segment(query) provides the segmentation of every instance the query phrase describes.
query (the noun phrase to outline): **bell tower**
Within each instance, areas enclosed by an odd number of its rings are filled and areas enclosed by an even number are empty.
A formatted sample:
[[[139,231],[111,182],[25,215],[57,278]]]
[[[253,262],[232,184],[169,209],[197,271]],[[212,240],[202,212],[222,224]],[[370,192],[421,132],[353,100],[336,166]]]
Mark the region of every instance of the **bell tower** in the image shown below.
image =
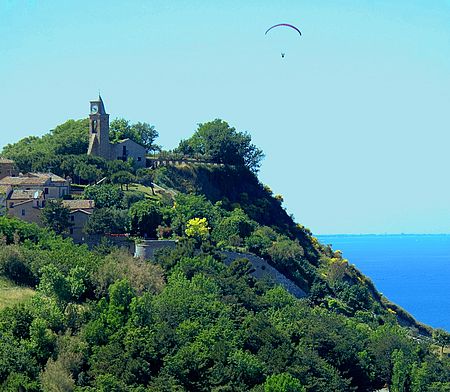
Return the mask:
[[[106,113],[103,101],[99,93],[98,99],[90,102],[89,142],[88,155],[94,155],[102,157],[106,159],[110,159],[110,151],[109,128],[109,114]]]

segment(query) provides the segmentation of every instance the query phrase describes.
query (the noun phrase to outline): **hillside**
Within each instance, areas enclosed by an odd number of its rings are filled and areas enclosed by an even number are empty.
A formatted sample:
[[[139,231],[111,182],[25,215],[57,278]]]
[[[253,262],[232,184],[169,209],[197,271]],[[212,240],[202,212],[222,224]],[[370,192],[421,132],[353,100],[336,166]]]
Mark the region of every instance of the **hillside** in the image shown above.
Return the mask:
[[[381,296],[372,283],[336,251],[319,243],[309,230],[293,220],[283,207],[282,199],[259,181],[256,173],[263,153],[252,145],[248,135],[238,133],[221,120],[201,125],[192,138],[180,143],[179,151],[200,154],[212,164],[181,163],[136,170],[131,162],[110,161],[70,151],[39,160],[39,168],[79,177],[81,193],[71,197],[95,200],[96,208],[86,227],[86,234],[113,233],[131,235],[137,238],[169,238],[178,240],[177,248],[160,251],[153,260],[138,260],[108,241],[103,241],[91,250],[49,230],[11,218],[0,217],[0,275],[16,284],[34,290],[33,298],[0,311],[0,389],[7,391],[129,391],[375,391],[387,385],[394,391],[433,392],[450,390],[450,359],[435,348],[448,346],[447,334],[420,325],[404,311]],[[295,298],[273,280],[253,278],[251,263],[244,257],[229,264],[224,262],[224,251],[251,253],[263,258],[273,267],[296,283],[308,295],[302,299]],[[21,170],[37,164],[24,158],[42,148],[42,142],[22,142],[6,147],[4,155],[16,158]],[[58,152],[61,135],[56,138],[48,135],[46,144]],[[93,172],[103,179],[97,186],[88,174]]]

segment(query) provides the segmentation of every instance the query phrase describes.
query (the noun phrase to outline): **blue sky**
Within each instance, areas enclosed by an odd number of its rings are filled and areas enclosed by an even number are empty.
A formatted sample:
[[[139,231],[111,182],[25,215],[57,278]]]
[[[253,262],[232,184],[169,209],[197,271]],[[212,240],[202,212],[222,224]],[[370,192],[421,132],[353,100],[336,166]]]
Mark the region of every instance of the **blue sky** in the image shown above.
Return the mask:
[[[250,132],[254,141],[267,154],[259,177],[276,192],[284,195],[286,209],[316,233],[431,233],[450,232],[450,183],[448,179],[450,132],[450,1],[387,1],[381,0],[263,1],[32,1],[0,0],[0,146],[30,135],[41,135],[67,119],[87,117],[90,101],[101,90],[107,110],[112,116],[153,123],[160,132],[159,143],[169,149],[194,132],[197,123],[221,117],[239,130]],[[301,38],[285,28],[264,37],[266,27],[279,22],[293,23],[303,31]]]

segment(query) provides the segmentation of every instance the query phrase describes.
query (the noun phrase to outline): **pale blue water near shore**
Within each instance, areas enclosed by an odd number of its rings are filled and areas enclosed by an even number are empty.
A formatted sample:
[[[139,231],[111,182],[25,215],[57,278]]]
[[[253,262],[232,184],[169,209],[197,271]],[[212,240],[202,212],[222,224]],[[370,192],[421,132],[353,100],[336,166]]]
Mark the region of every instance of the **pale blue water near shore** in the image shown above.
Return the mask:
[[[399,305],[414,316],[418,321],[437,328],[443,328],[450,332],[450,235],[322,235],[317,237],[323,244],[332,244],[334,250],[341,250],[346,258],[373,281],[378,290],[393,302]]]

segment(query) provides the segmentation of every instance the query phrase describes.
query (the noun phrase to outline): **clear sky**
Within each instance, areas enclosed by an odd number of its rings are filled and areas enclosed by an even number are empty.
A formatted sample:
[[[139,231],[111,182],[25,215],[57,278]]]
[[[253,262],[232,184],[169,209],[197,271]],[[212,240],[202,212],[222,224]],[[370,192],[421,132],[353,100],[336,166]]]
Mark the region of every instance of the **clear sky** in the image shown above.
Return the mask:
[[[423,233],[450,232],[450,1],[380,0],[162,1],[48,1],[0,0],[0,147],[30,135],[41,135],[67,119],[87,117],[90,99],[95,99],[100,88],[108,112],[114,117],[124,117],[132,121],[145,121],[155,125],[160,133],[159,143],[169,150],[194,132],[197,123],[222,118],[241,131],[250,131],[254,141],[267,154],[259,177],[276,192],[284,195],[287,211],[316,233]],[[282,22],[293,23],[302,30],[302,38],[287,29],[279,29],[265,36],[264,32],[270,25]]]

